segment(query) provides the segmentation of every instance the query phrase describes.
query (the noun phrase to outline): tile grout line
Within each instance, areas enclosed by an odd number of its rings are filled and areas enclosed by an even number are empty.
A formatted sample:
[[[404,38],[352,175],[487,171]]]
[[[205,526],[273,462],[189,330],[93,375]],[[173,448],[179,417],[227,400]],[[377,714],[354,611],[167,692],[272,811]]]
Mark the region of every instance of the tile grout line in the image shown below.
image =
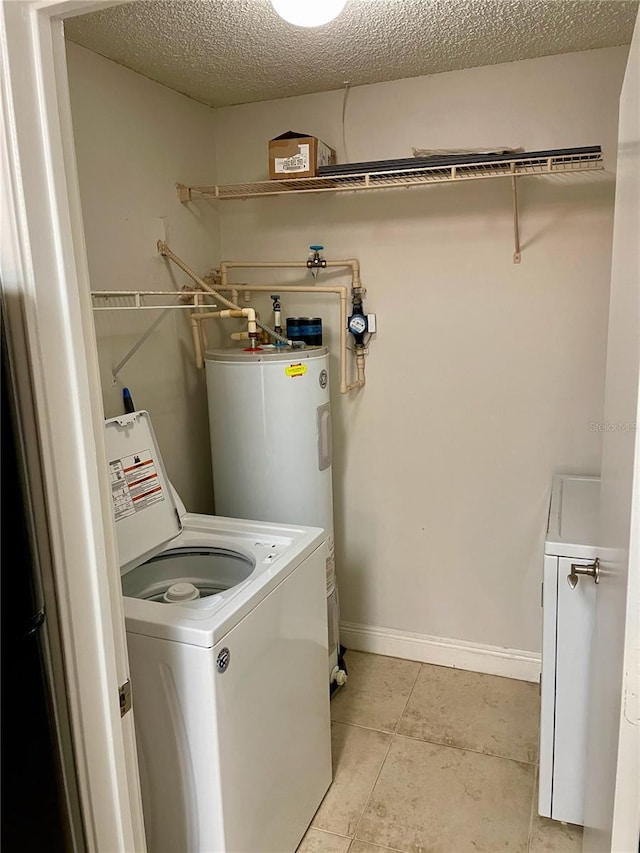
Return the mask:
[[[416,672],[415,679],[401,713],[395,726],[393,732],[385,732],[385,734],[390,734],[390,739],[388,747],[373,784],[371,790],[355,828],[353,838],[347,853],[349,853],[354,842],[357,841],[357,833],[373,795],[376,786],[385,764],[394,741],[397,735],[397,730],[400,722],[404,714],[415,689],[423,665],[421,663]],[[385,848],[391,850],[392,848]],[[402,853],[402,851],[397,852]]]
[[[307,832],[310,830],[320,833],[341,838],[350,842],[353,840],[351,836],[347,836],[340,833],[329,830],[322,829],[311,825],[308,826]]]
[[[381,851],[387,851],[390,853],[406,853],[406,851],[403,851],[398,848],[393,848],[382,845],[376,843],[363,841],[354,837],[353,837],[349,846],[347,853],[351,853],[354,844],[358,842],[373,846]]]
[[[398,728],[410,701],[423,668],[424,664],[420,664],[418,668],[414,682],[409,693],[406,701],[401,713],[398,718],[396,725],[393,732],[394,736],[398,734]]]
[[[332,718],[330,722],[376,732],[384,734],[406,738],[418,742],[431,744],[464,751],[479,755],[510,761],[529,767],[537,767],[539,763],[539,759],[529,761],[522,759],[496,753],[481,751],[471,747],[448,743],[436,740],[423,738],[413,735],[398,732],[397,730],[406,709],[409,700],[408,699],[400,719],[393,730],[382,729],[364,725],[360,723],[350,722]]]
[[[373,731],[384,734],[388,734],[392,735],[396,732],[393,730],[382,729],[364,725],[364,724],[341,720],[332,717],[331,722],[333,723],[337,723],[341,725],[346,725],[367,730],[368,731]]]
[[[473,748],[435,740],[431,740],[403,733],[395,732],[397,736],[424,743],[428,743],[448,748],[457,749],[478,755],[482,755],[508,761],[512,761],[525,766],[535,768],[537,765],[537,761],[529,761],[495,753],[481,751]]]
[[[384,757],[372,786],[369,794],[355,828],[351,843],[348,850],[350,850],[357,838],[357,833],[373,795],[373,793],[383,768],[386,762],[387,758],[395,737],[396,736],[392,733],[387,732],[390,736],[389,744],[385,753]]]

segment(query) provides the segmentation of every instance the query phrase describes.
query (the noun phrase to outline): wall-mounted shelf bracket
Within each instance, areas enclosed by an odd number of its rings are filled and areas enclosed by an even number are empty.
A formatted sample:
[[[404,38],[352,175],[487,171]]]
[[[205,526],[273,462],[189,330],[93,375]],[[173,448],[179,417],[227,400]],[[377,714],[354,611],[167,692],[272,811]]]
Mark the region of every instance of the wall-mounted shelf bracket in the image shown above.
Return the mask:
[[[176,186],[179,201],[183,203],[191,200],[191,192],[190,187],[180,183],[179,182]]]

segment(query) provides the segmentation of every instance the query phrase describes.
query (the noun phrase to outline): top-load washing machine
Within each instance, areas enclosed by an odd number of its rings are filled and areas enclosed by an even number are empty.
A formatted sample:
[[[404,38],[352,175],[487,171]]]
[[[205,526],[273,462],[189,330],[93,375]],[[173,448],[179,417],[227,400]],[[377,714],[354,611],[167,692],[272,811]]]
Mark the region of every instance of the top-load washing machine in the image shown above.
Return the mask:
[[[187,513],[167,478],[147,412],[136,412],[106,421],[106,440],[120,558],[133,699],[147,841],[150,853],[293,853],[331,782],[329,698],[326,688],[327,620],[325,588],[326,542],[323,530]]]

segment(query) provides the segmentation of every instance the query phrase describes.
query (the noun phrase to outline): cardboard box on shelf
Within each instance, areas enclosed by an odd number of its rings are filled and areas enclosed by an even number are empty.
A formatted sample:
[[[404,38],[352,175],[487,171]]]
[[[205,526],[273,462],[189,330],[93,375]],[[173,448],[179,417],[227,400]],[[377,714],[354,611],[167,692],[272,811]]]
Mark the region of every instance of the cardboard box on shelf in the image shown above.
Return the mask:
[[[269,141],[269,174],[271,180],[309,177],[313,177],[317,174],[317,170],[320,166],[336,164],[336,154],[334,150],[320,140],[315,137],[292,131],[288,131]]]

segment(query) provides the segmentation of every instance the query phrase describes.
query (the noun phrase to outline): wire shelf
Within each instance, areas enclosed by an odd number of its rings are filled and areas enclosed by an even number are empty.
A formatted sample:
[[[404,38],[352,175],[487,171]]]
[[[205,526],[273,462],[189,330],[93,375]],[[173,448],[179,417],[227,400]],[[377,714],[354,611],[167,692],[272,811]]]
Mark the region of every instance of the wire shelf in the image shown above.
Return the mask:
[[[228,185],[196,186],[177,185],[179,201],[184,202],[199,199],[242,199],[289,194],[332,192],[347,192],[402,187],[422,186],[438,183],[451,183],[482,179],[552,175],[602,170],[604,167],[601,150],[577,153],[558,153],[552,156],[519,156],[512,159],[490,160],[483,162],[395,170],[278,180]]]
[[[183,289],[179,291],[159,291],[143,290],[121,291],[117,290],[101,291],[92,291],[91,295],[94,302],[93,311],[146,310],[181,309],[193,311],[206,305],[207,308],[216,307],[203,301],[210,295],[203,291]]]

